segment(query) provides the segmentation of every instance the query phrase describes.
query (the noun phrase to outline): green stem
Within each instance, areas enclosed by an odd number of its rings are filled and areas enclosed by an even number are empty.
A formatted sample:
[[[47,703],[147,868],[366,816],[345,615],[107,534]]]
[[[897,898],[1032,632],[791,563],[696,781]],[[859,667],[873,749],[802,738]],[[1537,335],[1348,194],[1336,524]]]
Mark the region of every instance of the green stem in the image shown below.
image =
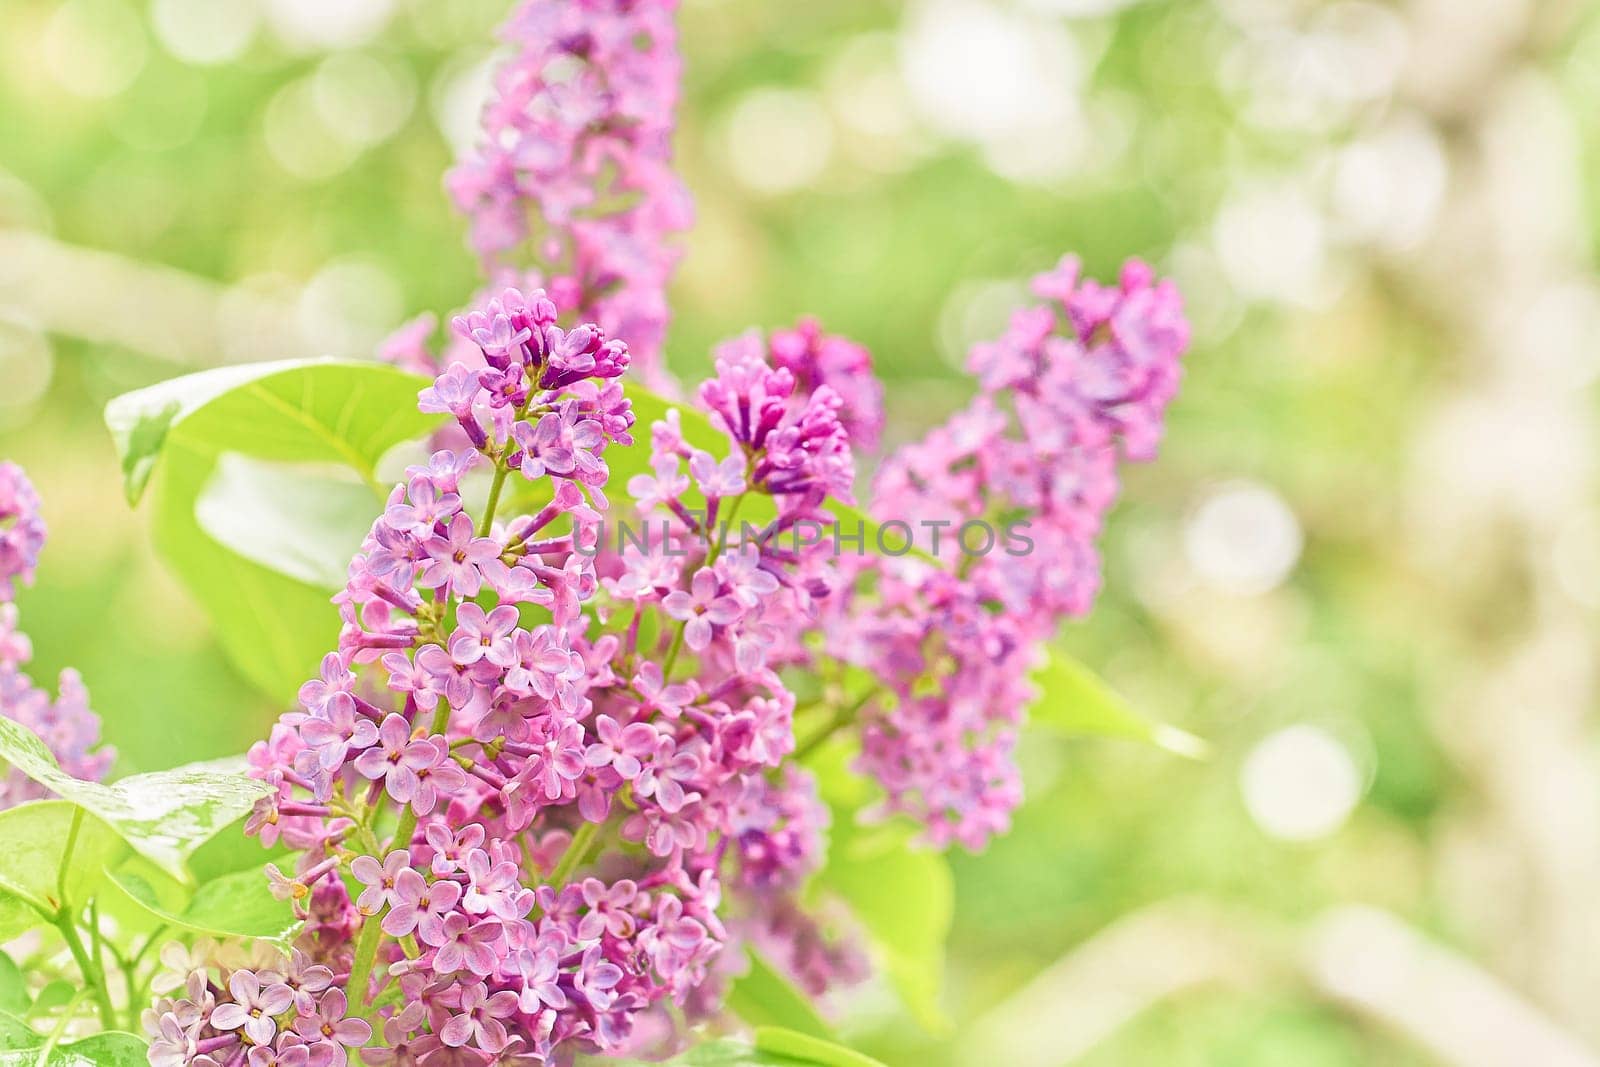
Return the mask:
[[[576,832],[549,879],[549,884],[557,893],[562,889],[583,860],[600,828],[600,824],[586,821]]]
[[[734,498],[725,516],[719,516],[718,527],[724,529],[731,528],[745,498],[749,493],[742,493]],[[715,563],[726,546],[727,534],[715,538],[708,548],[708,555],[705,566],[710,566]]]
[[[676,633],[662,666],[663,678],[670,683],[672,670],[684,644],[687,620],[680,622]],[[710,567],[716,562],[726,545],[727,538],[723,536],[714,536],[715,531],[709,528],[705,531],[708,539],[707,554],[704,566]],[[720,517],[718,528],[732,524],[748,492],[734,497],[725,517]]]
[[[379,945],[382,939],[381,920],[387,908],[366,919],[357,942],[347,985],[352,1014],[358,1017],[364,1017],[369,1006],[367,1002],[371,974]],[[405,830],[408,836],[414,832],[416,819],[412,808],[408,806],[397,829],[395,839],[400,841],[400,831]]]
[[[138,983],[135,964],[131,961],[123,961],[120,966],[127,992],[126,1015],[127,1031],[137,1033],[139,1030],[139,1019],[140,1011],[138,1005],[143,998],[138,995]]]
[[[802,761],[817,750],[826,741],[841,729],[852,723],[874,694],[870,692],[857,700],[849,708],[837,710],[826,725],[797,747],[791,758],[796,761]]]
[[[70,915],[64,909],[58,916],[56,925],[81,971],[85,984],[95,995],[102,1023],[105,1029],[115,1029],[117,1025],[116,1013],[103,974],[87,952]]]
[[[46,1067],[72,1019],[79,1002],[87,990],[79,990],[66,1005],[51,1032],[47,1037],[35,1061],[35,1067]]]
[[[367,918],[362,927],[353,958],[347,988],[353,1014],[364,1016],[368,1007],[367,1000],[372,969],[382,937],[381,922],[385,909]],[[408,848],[416,830],[417,818],[415,808],[408,804],[401,813],[390,847],[402,846]],[[440,734],[447,728],[451,709],[448,702],[440,701],[431,722],[430,734]],[[381,863],[382,855],[373,855]]]
[[[88,947],[92,960],[100,974],[109,994],[110,971],[105,965],[105,947],[99,927],[99,916],[97,902],[91,898],[88,907],[88,917],[90,938]],[[116,957],[113,949],[112,956]],[[131,989],[129,995],[131,999]]]
[[[510,469],[502,462],[497,462],[496,468],[484,514],[481,521],[478,536],[483,537],[488,536],[504,485]]]
[[[155,945],[160,937],[166,930],[166,924],[162,924],[153,931],[133,956],[128,959],[128,964],[136,968]]]
[[[357,941],[347,985],[352,1013],[360,1017],[377,1007],[376,1003],[368,1004],[368,995],[372,970],[383,936],[380,922],[387,908],[366,919]],[[510,469],[502,456],[495,458],[495,470],[484,512],[477,535],[484,538],[489,535]],[[390,847],[403,843],[408,848],[416,830],[417,816],[414,808],[408,805],[402,811]],[[429,734],[440,734],[448,727],[450,711],[449,703],[441,701],[435,712]],[[532,399],[532,394],[518,411],[518,418],[525,416]],[[374,855],[374,859],[382,860],[382,855]]]
[[[662,666],[662,674],[665,682],[670,682],[673,667],[684,643],[687,622],[680,622],[678,629]]]
[[[80,832],[85,809],[75,807],[57,874],[57,906],[63,909],[67,906],[66,882],[71,858]]]
[[[496,468],[484,514],[481,520],[478,536],[485,537],[489,535],[505,482],[510,471],[510,467],[505,461],[505,456],[510,450],[510,441],[505,441],[494,459]],[[520,420],[527,417],[535,394],[531,390],[529,396],[517,410],[516,418]]]
[[[60,932],[81,972],[85,986],[95,994],[104,1028],[111,1029],[116,1027],[115,1011],[97,956],[92,957],[85,947],[77,929],[74,913],[67,900],[67,881],[70,864],[83,822],[84,811],[75,807],[57,873],[56,886],[57,892],[56,911],[50,919]],[[92,935],[98,943],[98,930]]]

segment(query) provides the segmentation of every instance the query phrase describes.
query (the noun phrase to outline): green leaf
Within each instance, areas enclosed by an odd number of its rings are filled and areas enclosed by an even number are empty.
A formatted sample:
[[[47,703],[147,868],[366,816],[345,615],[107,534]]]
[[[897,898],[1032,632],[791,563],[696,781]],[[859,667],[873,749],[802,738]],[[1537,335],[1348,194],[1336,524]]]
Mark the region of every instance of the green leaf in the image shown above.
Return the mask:
[[[395,445],[423,437],[443,420],[416,410],[417,392],[428,384],[425,378],[377,363],[313,359],[229,367],[175,379],[113,400],[104,415],[122,459],[128,498],[137,503],[154,475],[153,526],[158,551],[209,615],[230,658],[251,681],[278,700],[289,700],[338,637],[339,617],[327,601],[384,500],[375,473],[378,462]],[[311,476],[284,465],[323,465]],[[329,467],[350,478],[329,477]]]
[[[25,978],[17,964],[6,954],[0,951],[0,1015],[20,1016],[26,1012],[31,1001]]]
[[[272,896],[264,867],[230,874],[201,885],[179,919],[183,926],[203,932],[266,939],[286,943],[298,928],[291,905]]]
[[[55,1011],[72,1003],[78,991],[74,984],[63,979],[58,979],[49,982],[43,987],[29,1010],[27,1018],[31,1020],[44,1017]],[[37,1038],[32,1044],[37,1045]]]
[[[0,888],[0,943],[6,942],[27,931],[41,925],[44,921],[36,909],[28,904],[20,897],[4,888]],[[0,840],[1,848],[4,840]]]
[[[227,367],[179,378],[114,399],[104,413],[122,461],[128,498],[136,504],[155,477],[154,531],[157,550],[211,617],[227,654],[252,681],[278,700],[289,700],[335,641],[340,624],[327,596],[342,584],[348,563],[379,509],[386,488],[376,482],[379,459],[395,445],[422,437],[444,420],[416,411],[416,397],[428,380],[383,364],[316,359]],[[677,406],[686,441],[717,454],[727,451],[727,438],[700,413],[630,384],[626,389],[641,428],[639,444],[606,450],[614,486],[647,471],[651,452],[643,439],[650,424]],[[852,536],[859,524],[869,548],[878,544],[880,527],[857,507],[829,501],[844,534]],[[738,517],[759,527],[777,515],[772,499],[752,494]]]
[[[838,733],[831,736],[805,757],[805,766],[816,775],[820,797],[832,808],[835,826],[854,822],[857,813],[881,795],[882,790],[876,783],[852,770],[850,765],[859,751],[859,742],[849,734]]]
[[[144,1040],[132,1034],[115,1031],[107,1031],[71,1042],[64,1042],[51,1047],[43,1061],[45,1067],[146,1067],[148,1060],[148,1046]],[[46,1044],[42,1041],[35,1047],[0,1051],[0,1067],[36,1067]]]
[[[107,872],[107,882],[96,895],[96,902],[101,916],[108,921],[124,940],[156,933],[170,922],[160,910],[181,911],[187,904],[192,890],[144,857],[137,854],[129,854]],[[147,905],[152,901],[159,902],[161,909],[153,909]]]
[[[239,774],[219,772],[204,764],[126,778],[110,786],[76,779],[62,771],[39,737],[17,722],[0,716],[0,757],[59,797],[90,812],[137,851],[179,881],[193,881],[184,863],[190,854],[213,835],[246,814],[269,787]],[[35,806],[26,805],[0,815],[0,820]],[[74,870],[81,868],[80,853],[74,852]],[[41,843],[59,848],[61,841]],[[103,861],[88,869],[99,871]]]
[[[340,624],[327,587],[308,584],[220,544],[198,526],[194,507],[215,469],[216,457],[186,449],[174,449],[165,457],[154,500],[154,540],[159,554],[210,618],[218,640],[230,660],[249,681],[277,703],[290,703],[301,684],[314,674],[322,656],[336,645]]]
[[[62,904],[61,893],[64,887],[68,904],[84,904],[100,883],[104,867],[125,853],[126,847],[120,836],[98,817],[84,813],[74,835],[71,829],[79,808],[67,800],[39,800],[0,812],[0,886],[37,909],[53,912]],[[73,847],[64,878],[60,875],[69,839]],[[41,925],[47,921],[36,913],[29,926]],[[13,723],[0,717],[0,729]]]
[[[396,443],[420,437],[443,421],[440,417],[416,411],[417,392],[429,384],[426,378],[379,363],[319,359],[270,362],[220,368],[177,378],[111,400],[104,415],[121,459],[129,503],[139,501],[163,451],[180,444],[216,455],[226,451],[286,462],[339,461],[371,480],[378,459]]]
[[[1197,759],[1206,757],[1208,746],[1203,740],[1175,727],[1150,720],[1142,716],[1083,664],[1061,652],[1052,650],[1042,668],[1034,674],[1033,679],[1041,694],[1030,709],[1030,722],[1067,736],[1087,735],[1130,739],[1153,744],[1185,757]]]
[[[112,872],[111,880],[129,900],[166,924],[195,932],[226,937],[245,937],[272,941],[286,947],[298,926],[290,905],[272,897],[264,871],[259,866],[254,870],[238,871],[204,883],[185,901],[175,902],[158,881],[127,871]]]
[[[351,558],[360,547],[380,508],[371,487],[362,483],[353,473],[342,479],[324,467],[277,463],[228,452],[219,457],[217,466],[194,505],[194,517],[202,533],[250,561],[319,589],[337,590],[345,583]]]
[[[753,1026],[780,1026],[824,1039],[833,1037],[832,1030],[816,1009],[809,998],[778,972],[757,952],[751,950],[747,952],[749,971],[732,983],[726,1001],[727,1007],[745,1022]]]
[[[189,868],[198,883],[203,884],[240,871],[262,871],[267,863],[280,861],[291,854],[289,847],[281,840],[272,847],[264,847],[259,838],[244,835],[242,819],[215,835],[198,849],[189,859]]]
[[[40,1044],[41,1038],[27,1023],[25,1019],[8,1011],[0,1011],[0,1051],[6,1051],[36,1047]]]
[[[779,1027],[763,1026],[755,1030],[755,1048],[759,1054],[787,1056],[796,1063],[820,1065],[818,1067],[884,1067],[879,1061],[833,1042]]]
[[[857,815],[882,793],[878,785],[848,769],[857,749],[856,741],[841,735],[818,747],[807,759],[807,767],[816,774],[821,798],[829,804],[832,814],[827,862],[809,887],[812,895],[831,892],[845,901],[867,933],[882,968],[910,1012],[924,1028],[935,1034],[945,1033],[950,1025],[939,1006],[944,966],[944,946],[954,915],[954,883],[947,861],[939,854],[911,846],[915,828],[901,821],[864,827],[857,824]]]
[[[914,828],[895,823],[869,827],[855,827],[852,811],[835,812],[827,863],[815,879],[814,890],[832,892],[845,900],[869,936],[889,980],[920,1025],[937,1035],[948,1031],[949,1024],[939,1006],[944,970],[944,946],[953,919],[954,897],[953,877],[942,854],[911,847]]]

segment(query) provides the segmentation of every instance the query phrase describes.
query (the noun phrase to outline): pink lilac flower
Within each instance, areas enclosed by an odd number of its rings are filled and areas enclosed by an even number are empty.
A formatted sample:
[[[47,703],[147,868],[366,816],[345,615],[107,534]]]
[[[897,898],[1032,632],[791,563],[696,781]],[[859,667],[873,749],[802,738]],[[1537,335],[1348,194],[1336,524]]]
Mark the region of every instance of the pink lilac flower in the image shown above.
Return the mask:
[[[446,916],[430,937],[425,936],[424,940],[435,949],[433,967],[439,974],[449,974],[464,970],[483,976],[493,975],[497,965],[497,945],[502,938],[503,926],[498,920],[486,919],[475,922],[464,912],[452,912]]]
[[[532,892],[522,889],[518,876],[518,865],[510,859],[495,860],[484,849],[473,849],[466,856],[463,871],[467,878],[467,887],[461,901],[461,908],[470,915],[490,914],[509,921],[521,918],[531,905]]]
[[[367,779],[382,780],[389,796],[402,803],[409,803],[417,793],[420,784],[419,773],[434,767],[438,761],[435,747],[426,739],[412,739],[410,724],[401,715],[389,714],[378,729],[375,745],[360,753],[353,762],[354,769]]]
[[[500,1020],[511,1016],[517,1011],[518,995],[510,990],[503,990],[490,995],[482,981],[463,987],[460,994],[459,1014],[452,1015],[439,1031],[440,1041],[452,1048],[459,1048],[471,1042],[478,1048],[487,1052],[498,1052],[506,1045],[508,1038],[505,1027]]]
[[[513,606],[503,605],[486,614],[479,605],[470,602],[461,604],[457,617],[457,629],[450,642],[449,650],[454,661],[465,667],[484,661],[493,666],[508,668],[518,663],[513,636],[517,630],[519,618],[517,610]]]
[[[13,462],[0,462],[0,598],[10,602],[14,597],[16,580],[32,583],[35,568],[46,538],[46,529],[41,513],[41,501],[22,469]]]
[[[869,453],[877,451],[884,421],[882,385],[874,373],[871,356],[866,348],[844,337],[824,333],[815,318],[803,318],[793,329],[772,331],[766,342],[766,357],[774,366],[789,371],[797,381],[796,396],[808,396],[825,384],[842,398],[841,417],[853,449]],[[752,331],[723,345],[719,351],[730,354],[741,348],[760,350],[763,341],[758,331]]]
[[[251,1042],[257,1045],[264,1045],[271,1041],[278,1028],[273,1017],[286,1011],[294,1001],[293,991],[280,981],[263,985],[256,973],[246,970],[235,971],[229,981],[229,990],[232,996],[231,1002],[219,1004],[210,1017],[210,1025],[220,1031],[242,1029]]]
[[[440,822],[427,824],[424,837],[428,846],[432,851],[431,872],[438,876],[450,875],[465,869],[465,856],[479,849],[485,839],[485,829],[481,823],[471,823],[454,832]]]
[[[397,850],[389,854],[381,865],[374,857],[362,855],[351,862],[351,874],[366,887],[356,902],[363,915],[377,915],[387,906],[397,906],[400,902],[396,892],[397,883],[402,873],[409,869],[409,856],[406,852]]]
[[[378,726],[358,711],[354,698],[348,693],[338,693],[328,700],[321,715],[308,715],[302,722],[300,734],[307,747],[298,763],[302,773],[330,772],[342,766],[351,750],[361,751],[373,745],[378,739]]]
[[[475,536],[470,517],[457,513],[446,526],[443,533],[430,536],[421,546],[429,560],[419,579],[424,586],[433,589],[449,587],[455,592],[467,597],[476,596],[482,587],[485,569],[498,568],[502,545],[490,538]]]
[[[423,749],[416,770],[416,787],[409,804],[418,815],[429,815],[438,805],[441,797],[448,798],[457,795],[466,787],[468,779],[465,771],[451,759],[448,741],[438,736],[420,739],[415,743]]]
[[[631,780],[638,777],[642,768],[642,758],[653,756],[660,736],[648,722],[634,722],[625,727],[608,715],[599,715],[595,721],[596,742],[588,746],[584,755],[584,764],[590,768],[611,767],[624,779]]]
[[[687,644],[693,650],[700,651],[708,647],[713,635],[713,626],[727,626],[737,621],[744,614],[744,607],[736,597],[721,594],[716,574],[711,569],[701,568],[692,578],[689,590],[675,590],[663,599],[662,606],[668,616],[685,623],[684,631]]]
[[[716,362],[717,376],[701,385],[698,398],[719,427],[756,458],[750,476],[751,484],[772,495],[820,499],[829,495],[849,501],[853,490],[854,464],[848,434],[838,416],[844,402],[831,386],[821,385],[808,394],[797,393],[795,375],[787,369],[771,367],[757,347],[737,345],[720,348]]]
[[[425,942],[432,944],[442,936],[442,924],[460,899],[461,893],[460,885],[454,881],[442,880],[430,882],[422,875],[410,869],[399,872],[393,892],[394,905],[382,920],[384,932],[393,937],[403,937],[416,930]]]
[[[347,1061],[346,1049],[362,1047],[371,1037],[371,1026],[364,1020],[346,1017],[347,999],[340,989],[330,989],[311,1005],[308,1011],[304,1006],[293,1022],[294,1031],[309,1045],[310,1062],[315,1067],[330,1063],[334,1067],[342,1067]]]
[[[536,728],[536,735],[526,752],[525,776],[527,781],[541,789],[546,800],[553,801],[560,799],[573,781],[581,775],[585,764],[584,729],[579,723],[544,720]]]

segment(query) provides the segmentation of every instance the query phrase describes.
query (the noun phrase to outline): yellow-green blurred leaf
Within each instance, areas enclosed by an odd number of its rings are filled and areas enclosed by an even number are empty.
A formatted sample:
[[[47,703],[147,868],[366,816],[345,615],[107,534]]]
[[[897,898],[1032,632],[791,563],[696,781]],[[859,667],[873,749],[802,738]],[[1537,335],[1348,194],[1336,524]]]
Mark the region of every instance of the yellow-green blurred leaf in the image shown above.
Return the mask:
[[[1203,758],[1209,748],[1203,740],[1176,727],[1153,721],[1143,716],[1083,664],[1061,652],[1052,650],[1044,664],[1032,677],[1041,694],[1029,709],[1030,723],[1067,736],[1092,736],[1121,738],[1149,743],[1189,758]]]

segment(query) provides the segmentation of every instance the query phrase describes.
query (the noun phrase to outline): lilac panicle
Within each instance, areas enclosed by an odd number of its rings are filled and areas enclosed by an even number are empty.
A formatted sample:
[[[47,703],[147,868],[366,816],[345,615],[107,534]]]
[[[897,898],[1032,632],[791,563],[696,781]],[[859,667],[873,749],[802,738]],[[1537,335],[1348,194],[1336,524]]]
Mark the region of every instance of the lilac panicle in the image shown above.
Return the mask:
[[[0,463],[0,714],[22,724],[40,737],[66,773],[83,780],[101,780],[115,759],[115,749],[99,745],[100,720],[89,708],[87,691],[76,670],[64,669],[59,676],[59,694],[54,700],[21,670],[32,657],[32,646],[26,634],[18,630],[18,611],[14,601],[16,582],[31,582],[46,536],[39,497],[21,468],[10,461]],[[0,779],[0,809],[50,795],[49,791],[12,767]]]
[[[1048,303],[1018,313],[1002,339],[972,353],[981,392],[963,413],[888,459],[871,498],[879,515],[999,524],[1025,515],[1036,552],[929,561],[841,557],[827,541],[785,536],[832,521],[832,503],[855,494],[854,432],[876,441],[882,411],[865,352],[814,327],[730,341],[694,397],[725,442],[710,452],[688,442],[676,410],[639,435],[621,384],[632,352],[593,323],[566,327],[549,292],[504,289],[452,323],[470,358],[450,362],[419,395],[419,408],[449,416],[455,439],[395,485],[335,599],[344,622],[338,645],[251,759],[252,772],[274,788],[250,816],[248,832],[300,850],[291,872],[269,867],[270,885],[306,922],[290,976],[271,967],[235,968],[150,1017],[161,1062],[338,1067],[357,1046],[372,1062],[569,1062],[575,1054],[638,1055],[676,1024],[714,1014],[747,942],[812,993],[861,978],[865,966],[838,919],[801,908],[802,891],[823,860],[830,816],[812,776],[796,764],[796,716],[804,716],[807,754],[834,729],[854,728],[861,744],[855,766],[883,788],[882,812],[920,820],[931,843],[977,847],[1005,827],[1021,793],[1012,749],[1031,692],[1026,676],[1059,619],[1087,612],[1099,579],[1094,543],[1116,490],[1115,463],[1152,454],[1188,338],[1176,292],[1133,263],[1115,288],[1082,281],[1070,260],[1036,284]],[[837,678],[837,661],[861,666],[881,687],[846,703],[833,688],[802,708],[781,670]],[[643,537],[612,542],[605,523],[620,515]],[[763,516],[753,537],[734,525],[739,514]],[[633,473],[620,488],[611,477],[619,453]]]
[[[1018,312],[999,341],[975,346],[969,363],[981,390],[966,410],[889,458],[874,485],[873,512],[909,520],[988,523],[992,529],[1024,517],[1014,549],[965,558],[962,567],[937,568],[910,561],[861,561],[874,577],[874,594],[842,604],[832,643],[834,653],[869,668],[894,696],[866,707],[861,720],[862,753],[856,766],[885,786],[887,810],[920,819],[936,846],[956,841],[974,849],[1005,828],[1021,793],[1013,752],[1024,711],[1034,692],[1025,680],[1059,621],[1088,612],[1101,580],[1095,541],[1117,490],[1116,462],[1153,458],[1189,337],[1178,292],[1137,260],[1127,263],[1115,287],[1083,279],[1074,257],[1033,282],[1044,303]]]
[[[15,581],[32,582],[38,559],[46,539],[46,529],[41,513],[41,501],[21,467],[9,461],[0,462],[0,596],[9,601],[15,598]]]
[[[1045,304],[1019,312],[1002,338],[971,353],[980,395],[942,427],[888,457],[870,496],[879,518],[1023,526],[1027,550],[933,563],[844,557],[797,534],[832,523],[831,500],[854,502],[857,456],[879,449],[884,397],[866,349],[804,320],[791,330],[741,335],[723,345],[693,400],[727,441],[709,452],[688,442],[674,410],[638,442],[622,375],[672,388],[660,356],[668,317],[665,294],[691,210],[670,158],[679,77],[674,0],[522,0],[503,30],[512,54],[499,70],[479,143],[446,179],[494,286],[454,321],[442,365],[428,348],[434,320],[424,315],[390,338],[382,357],[431,377],[418,407],[450,418],[433,456],[393,489],[335,600],[344,622],[339,644],[250,761],[274,792],[251,814],[249,832],[301,851],[296,867],[271,883],[307,921],[295,967],[332,976],[314,987],[257,967],[254,980],[207,982],[148,1021],[165,1063],[340,1065],[354,1046],[372,1063],[565,1063],[581,1053],[640,1054],[676,1024],[711,1015],[747,941],[812,993],[862,977],[864,963],[838,925],[800,908],[800,889],[821,863],[829,818],[812,776],[794,766],[797,716],[805,716],[807,753],[835,729],[855,729],[861,746],[854,766],[883,787],[882,812],[920,820],[931,844],[977,847],[1005,827],[1021,793],[1012,749],[1031,690],[1025,678],[1058,621],[1088,611],[1100,580],[1095,541],[1117,488],[1116,463],[1153,456],[1188,336],[1177,292],[1135,261],[1112,287],[1084,280],[1071,257],[1034,283]],[[780,670],[832,676],[833,662],[855,663],[882,686],[841,706],[837,690],[802,708]],[[610,475],[618,447],[649,453],[619,488]],[[295,1005],[264,1023],[250,1013],[283,984]],[[644,532],[630,544],[605,536],[614,516]],[[752,539],[739,527],[741,511],[765,516]]]
[[[776,530],[825,516],[824,498],[853,491],[853,463],[838,396],[825,385],[797,396],[794,373],[754,353],[727,357],[706,387],[729,437],[722,456],[693,449],[664,421],[635,446],[633,414],[618,385],[632,352],[592,323],[565,329],[548,293],[507,289],[456,319],[453,328],[477,359],[450,364],[419,395],[419,408],[449,416],[462,444],[413,467],[392,491],[335,600],[345,622],[338,646],[301,690],[299,703],[250,754],[252,772],[275,788],[250,817],[248,831],[302,850],[293,872],[272,871],[273,888],[308,921],[299,948],[343,981],[325,996],[277,1019],[274,1055],[305,1044],[312,1063],[340,1061],[346,1010],[375,1025],[382,1056],[521,1056],[558,1063],[578,1050],[618,1053],[668,1019],[665,1001],[695,1012],[729,936],[721,915],[725,883],[748,900],[790,901],[819,860],[825,815],[808,774],[778,768],[793,749],[793,697],[778,675],[836,579],[828,553],[763,542],[727,547],[712,536],[717,512],[729,517],[750,494],[772,498]],[[672,556],[619,550],[602,542],[601,523],[620,506],[652,525]],[[613,448],[648,447],[653,475],[631,477],[620,499],[610,477]],[[217,1000],[238,1005],[272,983],[260,976]],[[197,1038],[223,1048],[214,1010]],[[266,1056],[242,1038],[221,1059]],[[171,1011],[152,1020],[158,1036],[183,1024]],[[494,513],[472,509],[486,480]],[[342,989],[347,1002],[329,1016],[326,997]]]
[[[513,52],[496,74],[494,94],[482,118],[483,134],[474,150],[447,175],[447,188],[458,207],[471,218],[471,239],[491,279],[512,280],[526,259],[535,267],[526,284],[542,286],[579,321],[594,321],[610,335],[626,337],[647,384],[662,377],[661,348],[668,319],[666,286],[682,252],[674,236],[688,227],[692,213],[689,194],[672,169],[672,140],[680,79],[675,0],[523,0],[500,31]]]

